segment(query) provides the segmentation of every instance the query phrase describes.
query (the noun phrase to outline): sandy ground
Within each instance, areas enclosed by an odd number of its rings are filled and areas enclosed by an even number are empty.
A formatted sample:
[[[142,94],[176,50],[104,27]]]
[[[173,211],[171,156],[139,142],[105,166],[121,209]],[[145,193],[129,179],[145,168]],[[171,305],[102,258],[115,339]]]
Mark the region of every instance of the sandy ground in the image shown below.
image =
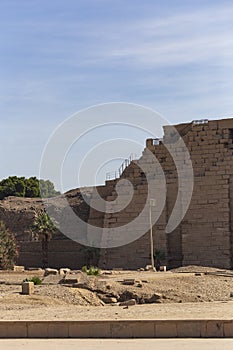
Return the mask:
[[[63,276],[49,276],[43,279],[43,285],[35,286],[35,294],[30,296],[21,294],[21,283],[25,279],[36,275],[43,278],[43,272],[24,272],[20,273],[0,271],[0,320],[36,319],[40,320],[59,319],[83,320],[98,319],[161,319],[224,318],[233,319],[233,275],[232,271],[219,270],[211,268],[191,266],[163,273],[163,272],[114,271],[109,275],[103,274],[97,277],[89,277],[76,271],[70,277],[77,277],[80,282],[85,282],[86,288],[76,288],[58,283]],[[137,305],[126,308],[121,306],[104,304],[101,299],[104,294],[114,297],[121,301],[133,298],[137,299]],[[132,285],[123,285],[122,280],[130,278],[135,279],[136,283]]]
[[[233,339],[6,339],[0,339],[0,345],[1,349],[8,350],[16,349],[19,350],[30,350],[28,349],[40,350],[47,347],[50,350],[72,350],[76,349],[95,350],[144,350],[145,346],[149,350],[159,349],[160,350],[170,350],[175,347],[184,350],[220,350],[218,349],[231,350],[233,347]]]
[[[160,350],[170,350],[175,347],[184,350],[220,350],[218,349],[231,350],[233,347],[233,339],[102,339],[31,339],[2,339],[0,342],[1,349],[8,350],[16,349],[19,350],[30,350],[28,349],[40,350],[47,347],[50,350],[72,350],[76,349],[95,350],[144,350],[145,346],[149,350],[159,349]]]

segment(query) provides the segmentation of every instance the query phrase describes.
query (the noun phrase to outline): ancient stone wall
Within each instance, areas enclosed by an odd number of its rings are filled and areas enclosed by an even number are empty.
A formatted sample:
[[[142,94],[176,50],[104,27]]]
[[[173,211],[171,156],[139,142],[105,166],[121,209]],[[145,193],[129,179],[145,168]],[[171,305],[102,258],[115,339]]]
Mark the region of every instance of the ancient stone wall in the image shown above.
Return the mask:
[[[73,241],[64,239],[63,241],[57,240],[53,240],[49,242],[48,249],[48,264],[50,267],[57,268],[68,267],[72,269],[81,269],[81,267],[87,264],[87,258],[85,252],[85,248],[79,244]],[[19,248],[20,254],[18,259],[17,264],[22,265],[26,267],[42,267],[42,251],[40,242],[32,242],[20,241],[19,244]]]
[[[233,241],[232,237],[233,175],[233,119],[215,121],[206,121],[202,124],[194,123],[180,125],[176,126],[181,134],[190,154],[194,172],[194,186],[192,198],[189,208],[182,222],[173,232],[166,234],[165,229],[167,221],[171,214],[178,192],[178,179],[175,164],[163,142],[154,145],[152,140],[147,140],[147,148],[144,152],[142,158],[148,149],[156,155],[165,173],[167,186],[167,196],[166,205],[160,219],[154,227],[154,239],[156,248],[166,253],[167,263],[170,267],[192,264],[231,268],[232,262]],[[112,214],[106,214],[104,219],[105,227],[121,224],[137,216],[141,210],[139,202],[143,202],[143,193],[146,197],[147,185],[137,167],[129,166],[121,176],[130,180],[135,185],[133,205],[122,213]],[[128,246],[115,249],[106,250],[104,263],[109,267],[116,265],[132,265],[126,251],[131,252],[135,259],[135,267],[146,262],[145,257],[149,255],[148,236],[146,235],[139,240]],[[169,127],[165,128],[164,142],[169,142]]]
[[[170,267],[192,264],[199,265],[206,265],[227,268],[233,268],[233,119],[220,120],[187,123],[175,126],[179,132],[190,154],[194,173],[194,186],[191,202],[185,216],[179,225],[170,233],[166,233],[166,226],[169,218],[174,208],[179,190],[179,182],[185,191],[185,182],[178,178],[176,166],[172,157],[167,149],[167,145],[172,142],[172,129],[168,126],[164,126],[164,138],[157,143],[150,139],[146,141],[146,147],[140,159],[131,163],[123,172],[120,179],[107,181],[105,186],[101,186],[97,188],[101,196],[105,201],[100,210],[92,209],[93,204],[98,201],[97,196],[92,189],[87,190],[88,202],[82,201],[79,189],[68,192],[68,201],[76,213],[85,221],[91,225],[84,234],[90,239],[95,233],[95,227],[103,227],[110,230],[132,222],[143,212],[142,223],[136,226],[134,234],[139,238],[132,242],[119,247],[108,249],[101,249],[99,265],[106,268],[134,268],[143,267],[150,262],[150,244],[148,232],[144,232],[143,221],[148,221],[149,215],[148,209],[143,213],[148,194],[148,181],[141,167],[147,166],[149,170],[149,176],[152,180],[159,179],[158,174],[153,173],[153,162],[147,156],[148,150],[156,156],[165,176],[167,193],[165,204],[159,219],[153,227],[155,248],[166,253],[166,264]],[[8,206],[1,201],[0,206],[0,216],[18,237],[20,241],[27,238],[28,226],[32,220],[36,210],[41,210],[41,203],[34,204],[28,203],[27,207]],[[82,248],[79,244],[65,239],[61,236],[57,235],[50,245],[50,260],[51,266],[58,267],[62,265],[79,268],[84,262]],[[20,262],[26,265],[40,265],[40,257],[38,243],[29,243],[23,242],[21,246],[21,253]],[[123,197],[128,195],[125,186],[117,188],[118,181],[123,179],[130,181],[133,187],[133,200],[122,210],[117,210],[119,205],[117,190]],[[95,238],[107,246],[111,243],[106,232]],[[61,206],[57,214],[66,216],[66,209]],[[177,148],[176,155],[178,159],[182,149]],[[126,227],[124,234],[129,235]]]

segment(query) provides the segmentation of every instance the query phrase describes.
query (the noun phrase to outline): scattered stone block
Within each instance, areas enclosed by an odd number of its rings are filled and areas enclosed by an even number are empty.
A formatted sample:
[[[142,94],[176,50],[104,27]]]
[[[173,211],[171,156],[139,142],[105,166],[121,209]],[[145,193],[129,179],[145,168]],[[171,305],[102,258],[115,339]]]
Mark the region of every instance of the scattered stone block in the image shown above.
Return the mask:
[[[85,289],[89,289],[87,283],[83,282],[85,283],[81,283],[77,282],[79,283],[73,283],[72,287],[75,288]]]
[[[102,271],[102,274],[107,275],[112,275],[114,273],[111,271]]]
[[[151,297],[143,299],[145,300],[145,303],[156,303],[160,302],[160,300],[162,297],[162,295],[160,294],[153,294]]]
[[[135,279],[124,279],[122,282],[123,285],[134,285],[135,283]]]
[[[119,306],[131,306],[136,305],[136,300],[134,299],[130,299],[126,301],[124,301],[119,303]]]
[[[146,265],[145,270],[146,271],[156,271],[156,269],[151,266],[153,265]]]
[[[30,271],[38,272],[42,272],[44,270],[42,268],[32,267],[28,267],[27,270]]]
[[[57,269],[47,268],[46,267],[44,274],[44,276],[53,275],[57,275],[58,274],[58,270]]]
[[[62,268],[59,270],[59,274],[62,275],[70,274],[71,270],[68,268]]]
[[[30,295],[34,294],[34,283],[32,282],[23,282],[22,285],[22,294],[25,295]]]
[[[104,295],[98,295],[101,300],[106,304],[112,304],[117,303],[117,299],[114,297],[112,297]]]
[[[24,272],[25,271],[25,267],[23,266],[19,266],[15,265],[13,269],[14,272]]]
[[[167,271],[166,266],[160,266],[160,271],[166,272]]]
[[[78,277],[74,275],[74,276],[67,274],[69,275],[65,275],[65,276],[61,281],[61,283],[68,284],[77,284],[79,282]]]

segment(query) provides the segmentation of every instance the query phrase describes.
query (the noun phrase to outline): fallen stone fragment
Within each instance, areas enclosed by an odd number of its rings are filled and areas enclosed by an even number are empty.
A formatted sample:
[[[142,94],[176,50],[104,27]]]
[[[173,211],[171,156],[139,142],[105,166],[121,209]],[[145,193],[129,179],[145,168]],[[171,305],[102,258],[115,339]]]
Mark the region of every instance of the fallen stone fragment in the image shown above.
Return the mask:
[[[25,295],[30,295],[34,294],[34,283],[32,282],[23,282],[22,285],[22,294]]]
[[[130,299],[126,301],[124,301],[119,303],[119,306],[131,306],[136,305],[136,300],[134,299]]]
[[[61,275],[63,275],[70,274],[71,270],[68,268],[60,268],[59,273]]]
[[[153,265],[146,265],[145,270],[146,271],[156,271],[156,269],[151,266]]]
[[[57,269],[47,268],[46,267],[44,274],[44,276],[53,275],[57,275],[58,274],[58,270]]]
[[[151,297],[147,298],[145,298],[145,303],[156,303],[160,302],[160,300],[162,297],[162,295],[160,294],[153,294]]]
[[[106,304],[112,304],[117,303],[117,299],[115,297],[111,297],[103,295],[98,295],[101,300]]]
[[[42,272],[44,270],[42,268],[32,267],[28,267],[27,270],[30,271],[38,272]]]
[[[166,266],[160,266],[160,271],[166,272],[167,270],[166,271]]]
[[[118,302],[116,302],[108,305],[112,306],[119,306],[121,304]]]
[[[72,287],[75,288],[85,289],[89,289],[87,284],[85,283],[81,283],[77,282],[79,283],[73,283]]]
[[[135,279],[124,279],[122,282],[123,285],[134,285],[135,283]]]
[[[14,272],[24,272],[25,271],[25,267],[23,266],[19,266],[15,265],[13,269]]]
[[[68,275],[70,274],[66,275],[65,276],[61,281],[60,283],[65,284],[75,284],[79,282],[79,279],[77,275],[76,276],[74,275]]]

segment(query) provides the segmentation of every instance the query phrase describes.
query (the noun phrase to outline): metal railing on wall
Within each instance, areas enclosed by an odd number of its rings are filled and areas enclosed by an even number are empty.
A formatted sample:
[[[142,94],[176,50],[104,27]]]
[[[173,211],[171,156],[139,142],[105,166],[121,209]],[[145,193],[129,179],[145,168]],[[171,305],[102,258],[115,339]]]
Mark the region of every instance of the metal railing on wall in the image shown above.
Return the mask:
[[[131,162],[137,159],[138,159],[138,157],[137,155],[132,153],[128,158],[123,161],[120,167],[116,170],[111,172],[107,172],[106,175],[106,181],[111,180],[113,180],[121,177],[122,174],[126,167],[130,165]]]

